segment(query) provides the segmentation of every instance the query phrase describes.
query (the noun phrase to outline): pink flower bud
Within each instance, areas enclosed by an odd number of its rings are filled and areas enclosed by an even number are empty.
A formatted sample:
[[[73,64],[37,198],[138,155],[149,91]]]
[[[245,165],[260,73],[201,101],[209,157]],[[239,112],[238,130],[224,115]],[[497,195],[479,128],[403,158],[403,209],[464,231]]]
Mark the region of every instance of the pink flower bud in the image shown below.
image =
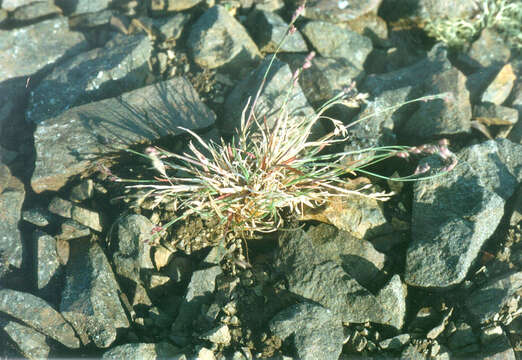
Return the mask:
[[[417,167],[414,173],[414,175],[424,174],[430,170],[430,165],[426,163],[423,164]]]
[[[413,147],[409,149],[409,152],[412,154],[419,154],[423,151],[417,147]]]
[[[451,151],[445,146],[440,146],[439,149],[439,156],[443,159],[445,160],[449,159],[452,155]]]
[[[290,25],[290,27],[288,31],[289,35],[290,35],[294,34],[297,30],[295,26],[294,25]]]
[[[291,21],[291,23],[295,22],[295,21],[300,15],[304,13],[305,7],[305,5],[303,4],[297,8],[292,16]]]
[[[447,146],[445,147],[449,146],[449,140],[445,138],[441,139],[440,139],[438,143],[439,143],[440,146]]]
[[[400,158],[407,158],[409,157],[409,153],[404,151],[400,152],[397,152],[395,155]]]

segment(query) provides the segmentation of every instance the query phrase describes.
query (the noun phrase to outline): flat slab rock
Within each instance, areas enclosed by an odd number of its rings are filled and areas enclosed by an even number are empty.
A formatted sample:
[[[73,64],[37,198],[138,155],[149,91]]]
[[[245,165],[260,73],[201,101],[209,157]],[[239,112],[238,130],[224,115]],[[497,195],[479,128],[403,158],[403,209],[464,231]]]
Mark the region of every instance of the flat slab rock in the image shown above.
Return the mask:
[[[80,344],[79,340],[75,335],[73,328],[67,323],[60,313],[50,306],[47,302],[40,298],[28,293],[7,289],[0,289],[0,311],[13,317],[70,348],[79,348]]]
[[[46,190],[58,190],[73,176],[84,172],[92,167],[94,162],[106,155],[129,147],[134,144],[152,141],[167,135],[176,135],[184,132],[177,127],[196,130],[208,127],[214,124],[215,116],[200,100],[197,93],[186,79],[178,77],[164,82],[141,88],[124,94],[120,97],[108,99],[83,105],[70,109],[58,116],[41,122],[34,133],[37,158],[31,184],[35,192],[39,193]]]

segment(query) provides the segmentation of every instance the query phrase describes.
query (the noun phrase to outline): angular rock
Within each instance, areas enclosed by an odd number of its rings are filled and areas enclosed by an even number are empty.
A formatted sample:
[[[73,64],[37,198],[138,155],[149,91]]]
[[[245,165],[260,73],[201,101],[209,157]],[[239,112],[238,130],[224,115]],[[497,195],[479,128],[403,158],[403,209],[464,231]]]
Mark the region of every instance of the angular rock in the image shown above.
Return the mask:
[[[11,16],[11,20],[15,22],[22,22],[33,21],[43,17],[61,14],[61,9],[55,5],[51,2],[47,1],[36,1],[31,3],[17,8],[12,12]]]
[[[102,48],[98,48],[80,54],[63,62],[41,81],[37,88],[31,92],[25,120],[38,124],[44,120],[60,115],[66,110],[72,107],[91,102],[116,96],[128,91],[133,90],[145,85],[145,80],[149,72],[147,63],[152,47],[150,40],[144,36],[125,36],[121,35],[114,38]]]
[[[310,19],[322,20],[334,23],[339,23],[355,19],[365,14],[373,11],[377,11],[382,0],[373,0],[361,2],[340,2],[336,0],[319,0],[307,4],[303,16]],[[289,3],[296,7],[302,4],[299,0],[293,0]]]
[[[22,355],[29,359],[39,359],[48,358],[51,350],[46,341],[47,337],[41,333],[29,327],[13,321],[7,321],[4,326],[0,321],[0,326],[13,341]]]
[[[288,25],[280,16],[275,13],[267,11],[261,11],[257,10],[250,14],[246,25],[256,43],[259,48],[259,50],[265,53],[274,53],[277,49],[283,38],[286,34],[288,29]],[[286,37],[284,41],[279,48],[279,53],[290,52],[307,52],[308,50],[307,46],[301,34],[297,30],[296,32]]]
[[[173,12],[177,12],[189,9],[199,4],[203,0],[146,0],[149,9],[153,14],[158,15],[165,15]]]
[[[478,39],[474,41],[468,53],[471,58],[480,66],[484,67],[493,66],[501,66],[508,62],[511,56],[511,51],[502,36],[496,31],[490,28],[485,28],[481,33]]]
[[[70,201],[62,199],[57,196],[55,196],[51,201],[48,207],[48,210],[52,213],[60,216],[66,218],[71,218],[73,205]]]
[[[73,328],[65,321],[63,317],[44,300],[28,293],[7,289],[0,289],[0,312],[3,312],[26,324],[70,348],[79,348],[80,344],[78,339],[75,335]]]
[[[308,118],[315,116],[315,112],[308,102],[299,84],[291,87],[292,77],[292,73],[288,65],[276,59],[273,63],[267,76],[265,84],[256,104],[254,112],[258,120],[266,117],[266,121],[269,127],[273,127],[280,112],[282,106],[286,103],[286,108],[289,116],[297,118],[307,117]],[[227,98],[225,104],[225,116],[226,122],[221,125],[225,132],[233,133],[240,124],[242,113],[250,98],[250,102],[246,114],[250,112],[252,107],[252,103],[262,83],[263,78],[269,64],[271,57],[267,57],[259,67],[246,78],[241,81],[236,85]]]
[[[497,125],[504,125],[511,126],[515,125],[518,120],[518,113],[516,109],[511,108],[490,103],[482,103],[484,104],[477,105],[473,107],[473,118],[483,124],[488,126]]]
[[[348,88],[354,81],[359,82],[364,78],[365,74],[364,70],[357,68],[347,60],[342,58],[327,58],[316,56],[311,60],[311,67],[302,72],[299,78],[299,83],[307,99],[314,107],[318,108],[326,102],[336,96],[342,91]],[[295,54],[283,54],[278,57],[288,63],[293,72],[302,67],[305,61],[307,55]],[[344,117],[337,117],[340,121],[345,121]],[[347,108],[343,107],[344,112],[348,112]]]
[[[458,154],[459,158],[471,165],[475,173],[487,188],[493,191],[505,200],[509,199],[522,181],[522,151],[522,145],[516,144],[506,139],[496,139],[487,141],[464,149]]]
[[[499,313],[502,308],[508,301],[512,297],[522,289],[522,272],[517,272],[515,273],[507,274],[491,280],[488,284],[470,294],[465,303],[468,310],[474,317],[478,323],[483,324],[492,320],[495,315]]]
[[[412,216],[412,240],[407,251],[405,277],[405,281],[412,286],[442,288],[457,284],[463,280],[485,241],[493,234],[503,215],[505,200],[487,187],[482,179],[475,171],[477,165],[460,160],[455,169],[441,176],[415,183]],[[437,157],[431,157],[425,160],[437,173],[443,167]]]
[[[99,213],[94,211],[77,206],[72,206],[71,218],[80,224],[88,227],[96,231],[100,232],[103,230],[101,221]]]
[[[37,286],[39,290],[45,288],[57,273],[60,267],[60,263],[57,251],[56,239],[53,237],[41,231],[36,231],[33,235],[33,240],[37,245]]]
[[[61,232],[56,237],[57,240],[68,240],[77,239],[89,236],[91,234],[91,230],[87,227],[73,220],[68,219],[62,223],[61,228]]]
[[[357,68],[362,69],[367,56],[372,51],[373,47],[371,40],[355,32],[330,23],[319,21],[310,21],[301,30],[305,36],[320,55],[325,57],[340,58],[347,60]],[[325,33],[330,35],[325,37]]]
[[[373,44],[385,48],[389,46],[388,35],[388,29],[386,21],[377,15],[376,13],[371,12],[363,15],[353,20],[348,21],[346,24],[350,29],[362,35],[371,39]]]
[[[140,22],[141,21],[146,24],[150,24],[150,26],[156,28],[161,34],[167,42],[172,41],[179,39],[187,24],[191,20],[191,15],[188,13],[178,13],[173,16],[166,18],[140,18]]]
[[[216,277],[220,275],[222,271],[220,266],[213,266],[202,270],[198,270],[193,273],[186,294],[180,306],[178,315],[172,326],[172,332],[183,336],[187,336],[187,331],[191,329],[193,320],[199,313],[203,305],[210,302],[215,288]]]
[[[8,31],[4,30],[0,30],[0,51],[3,55],[0,59],[0,82],[17,77],[29,76],[50,65],[60,60],[74,55],[86,50],[88,46],[86,39],[81,33],[73,32],[69,31],[67,19],[64,16],[44,21],[25,27]]]
[[[22,216],[24,220],[32,224],[40,227],[44,227],[48,225],[53,220],[53,216],[48,210],[41,208],[32,208],[34,209],[29,209],[22,212]]]
[[[89,199],[93,197],[94,191],[94,183],[91,178],[86,180],[84,180],[79,184],[73,187],[71,190],[70,196],[70,200],[76,202],[81,202]]]
[[[484,330],[481,337],[482,346],[481,351],[485,356],[482,358],[485,360],[516,360],[517,358],[516,354],[513,348],[517,346],[512,346],[509,338],[500,326],[495,326],[497,327],[486,329]],[[488,330],[492,330],[490,334],[487,334]]]
[[[500,69],[498,66],[493,65],[485,68],[481,68],[467,76],[467,81],[466,85],[468,90],[470,94],[470,102],[473,104],[480,104],[482,95],[487,88],[492,82],[494,80]]]
[[[178,126],[194,130],[208,127],[214,123],[215,116],[199,99],[198,95],[187,80],[177,77],[158,84],[152,85],[123,94],[120,98],[113,98],[72,108],[59,116],[40,123],[35,131],[35,144],[37,156],[35,168],[31,182],[32,187],[37,193],[47,190],[58,190],[67,182],[68,178],[81,173],[91,168],[95,162],[101,161],[102,155],[112,152],[117,148],[124,149],[134,144],[154,140],[167,135],[176,135],[182,133]]]
[[[405,290],[402,285],[398,289],[397,284],[401,284],[398,277],[380,291],[381,295],[373,295],[345,270],[338,260],[331,256],[325,256],[322,252],[317,250],[317,244],[309,233],[299,230],[280,237],[280,244],[275,263],[277,271],[285,274],[289,286],[288,290],[298,295],[316,302],[331,310],[344,322],[350,322],[363,323],[367,321],[390,325],[398,328],[402,328],[405,312]],[[342,254],[337,256],[343,258]]]
[[[439,136],[465,133],[470,131],[472,114],[469,93],[466,87],[466,78],[457,68],[453,68],[432,76],[425,89],[425,94],[435,94],[446,93],[449,95],[444,99],[438,99],[421,103],[418,109],[400,130],[401,135],[407,137],[420,138],[424,139]]]
[[[401,348],[409,342],[411,337],[410,335],[406,333],[407,334],[401,334],[394,337],[383,340],[379,343],[380,348],[383,349],[391,349],[389,350],[397,349]]]
[[[35,1],[36,0],[4,0],[1,5],[3,9],[5,9],[9,11],[13,11],[14,10],[18,7],[22,6],[27,5]]]
[[[118,220],[116,227],[118,239],[117,240],[117,249],[113,255],[113,260],[116,274],[121,276],[136,283],[141,283],[146,279],[141,277],[148,275],[154,268],[150,255],[150,245],[146,244],[146,240],[150,239],[153,226],[149,219],[141,215],[129,215]]]
[[[24,186],[16,177],[11,177],[5,189],[0,195],[0,252],[2,259],[0,266],[0,275],[4,272],[3,268],[9,265],[20,268],[22,262],[23,248],[20,230],[19,229],[19,223],[21,219],[21,210],[25,197],[25,191]]]
[[[344,340],[344,334],[341,322],[330,310],[326,309],[321,306],[309,303],[300,303],[291,306],[281,311],[270,321],[269,326],[272,333],[283,340],[292,337],[292,345],[296,350],[296,354],[299,359],[327,359],[338,360],[341,353]]]
[[[119,14],[114,10],[103,10],[98,12],[90,13],[84,13],[76,15],[70,18],[69,22],[69,26],[73,29],[77,30],[84,29],[93,29],[98,27],[110,25],[111,20]]]
[[[0,194],[7,188],[11,179],[11,172],[9,168],[4,164],[0,162]]]
[[[137,359],[135,360],[144,359],[173,359],[180,351],[178,348],[166,342],[159,343],[132,343],[119,345],[107,351],[103,354],[102,359],[112,359],[116,360],[123,359]]]
[[[508,97],[512,90],[516,79],[516,76],[514,72],[511,64],[505,64],[500,71],[482,95],[481,102],[489,102],[494,104],[499,105],[503,104]]]
[[[232,340],[228,326],[224,324],[210,330],[204,334],[199,338],[207,340],[215,344],[218,344],[226,346],[230,345],[231,340]]]
[[[100,11],[108,8],[114,0],[77,0],[72,2],[64,0],[58,0],[59,4],[64,10],[69,15],[73,14],[90,13]]]
[[[65,319],[74,327],[84,345],[88,344],[92,341],[98,348],[108,348],[116,339],[117,329],[129,327],[129,323],[119,299],[119,288],[106,256],[98,244],[83,240],[75,242],[71,249],[71,258],[67,265],[66,282],[60,306],[60,310]]]
[[[384,2],[380,9],[381,13],[386,14],[391,18],[404,17],[405,14],[412,18],[416,18],[423,20],[445,18],[456,18],[471,19],[477,12],[476,4],[473,0],[451,1],[444,2],[435,0],[423,0],[415,1],[415,6],[412,6],[411,2],[400,0],[389,0]]]
[[[207,10],[196,22],[192,27],[187,41],[187,45],[190,49],[194,60],[198,65],[204,68],[212,69],[224,67],[226,71],[228,71],[237,76],[241,76],[247,69],[252,68],[261,60],[261,56],[257,47],[242,25],[221,6],[217,5]]]

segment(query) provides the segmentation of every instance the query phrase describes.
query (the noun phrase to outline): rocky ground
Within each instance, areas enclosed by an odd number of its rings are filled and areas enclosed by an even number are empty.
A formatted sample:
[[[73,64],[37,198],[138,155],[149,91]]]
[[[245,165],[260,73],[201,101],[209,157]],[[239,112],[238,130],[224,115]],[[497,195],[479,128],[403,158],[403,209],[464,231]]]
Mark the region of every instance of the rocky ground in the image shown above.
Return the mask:
[[[359,90],[369,93],[369,102],[359,112],[335,109],[335,116],[347,124],[371,113],[374,117],[350,128],[351,136],[344,149],[396,144],[419,145],[449,138],[460,163],[447,175],[411,184],[373,181],[398,194],[384,204],[361,198],[331,203],[305,220],[291,224],[291,230],[254,240],[231,239],[224,247],[222,230],[211,221],[194,218],[173,228],[160,242],[149,242],[152,230],[173,216],[172,209],[153,209],[149,202],[135,203],[133,195],[118,178],[144,178],[154,176],[147,161],[125,150],[141,151],[152,143],[183,152],[189,138],[178,127],[194,130],[209,139],[229,136],[236,129],[246,99],[257,91],[269,55],[274,52],[297,5],[295,1],[269,0],[112,0],[44,1],[2,0],[0,12],[0,315],[0,356],[36,358],[70,357],[208,359],[294,358],[299,359],[401,358],[412,359],[522,359],[522,311],[519,303],[522,292],[522,80],[521,54],[495,29],[485,29],[469,47],[456,51],[427,37],[420,25],[424,19],[451,15],[473,18],[475,1],[416,1],[415,7],[396,0],[349,2],[322,0],[310,2],[296,32],[282,45],[260,101],[267,116],[281,105],[293,71],[300,67],[309,51],[317,52],[311,68],[304,72],[288,106],[298,115],[306,115],[355,81]],[[384,175],[411,173],[417,163],[396,159],[376,169]],[[446,99],[412,104],[398,109],[389,107],[418,97],[441,92],[450,93]],[[425,162],[437,167],[437,158],[424,158]]]

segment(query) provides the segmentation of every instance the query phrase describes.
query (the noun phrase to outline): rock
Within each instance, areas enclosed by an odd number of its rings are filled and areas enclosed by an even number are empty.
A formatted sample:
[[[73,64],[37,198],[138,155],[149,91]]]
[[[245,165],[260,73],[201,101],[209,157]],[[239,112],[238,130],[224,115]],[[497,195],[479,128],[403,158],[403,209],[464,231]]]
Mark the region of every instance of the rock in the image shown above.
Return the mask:
[[[80,224],[88,227],[96,231],[100,232],[103,230],[101,221],[99,213],[94,211],[77,206],[73,206],[71,214],[72,219]]]
[[[303,117],[310,118],[315,116],[315,112],[308,102],[299,84],[292,87],[291,82],[293,81],[291,69],[288,65],[276,59],[273,63],[255,107],[255,116],[259,119],[263,119],[266,115],[266,121],[269,127],[273,127],[280,112],[281,108],[285,103],[286,109],[290,116],[299,119]],[[222,124],[222,130],[228,133],[232,133],[240,124],[242,113],[250,98],[249,106],[246,112],[247,116],[252,107],[252,103],[260,87],[271,58],[267,57],[259,67],[246,78],[241,81],[236,85],[227,98],[225,104],[225,116],[226,122]],[[322,131],[317,126],[316,131]]]
[[[22,219],[30,223],[39,227],[44,227],[48,225],[53,220],[53,216],[48,210],[41,208],[31,208],[33,209],[24,210],[22,213]]]
[[[491,321],[495,315],[499,313],[502,308],[514,294],[522,288],[522,272],[517,272],[515,273],[507,274],[491,280],[488,284],[470,294],[465,304],[470,313],[474,316],[475,320],[481,324]]]
[[[33,234],[33,240],[37,245],[37,286],[39,290],[41,290],[46,287],[55,276],[59,273],[60,263],[57,251],[57,247],[55,238],[41,231],[36,230]]]
[[[152,15],[165,15],[176,12],[186,10],[191,8],[203,1],[201,0],[146,0],[147,6]]]
[[[473,104],[478,104],[481,102],[481,98],[484,92],[494,79],[499,72],[500,68],[501,67],[493,65],[486,68],[481,68],[467,76],[467,81],[466,85],[468,90],[470,94],[470,102]]]
[[[144,283],[154,268],[150,256],[150,245],[145,243],[151,236],[151,232],[154,225],[145,217],[141,215],[128,215],[118,220],[115,227],[118,237],[116,241],[117,250],[113,254],[114,269],[117,274],[135,283]]]
[[[299,78],[299,83],[308,101],[316,108],[318,108],[344,90],[350,87],[353,82],[359,82],[364,78],[365,74],[364,70],[357,68],[347,60],[342,58],[328,58],[316,56],[311,61],[311,67],[303,71]],[[293,54],[281,54],[279,58],[288,63],[293,73],[303,66],[307,55]],[[347,107],[342,107],[337,111],[345,115],[345,116],[335,118],[346,122],[346,113],[352,113]]]
[[[356,18],[347,22],[346,21],[346,26],[353,31],[357,32],[359,34],[371,39],[373,44],[382,47],[389,47],[388,34],[388,29],[386,21],[372,12],[370,12]]]
[[[471,105],[469,99],[469,93],[466,87],[466,78],[457,68],[452,68],[432,76],[426,85],[425,94],[433,94],[448,93],[446,99],[438,99],[420,103],[418,110],[411,116],[400,130],[401,136],[426,139],[436,136],[452,135],[466,133],[470,131],[471,123]]]
[[[320,250],[321,246],[315,241],[311,233],[299,230],[281,236],[275,263],[276,270],[286,276],[288,283],[288,290],[298,295],[316,302],[329,309],[344,322],[363,323],[367,321],[390,325],[399,328],[403,326],[405,303],[405,290],[397,276],[375,296],[371,293],[346,271],[338,259],[343,260],[344,256],[342,252],[334,248],[328,251]],[[331,247],[330,243],[323,238],[324,248]],[[337,253],[335,257],[331,255],[333,253]],[[356,255],[351,259],[356,260]],[[359,261],[364,264],[364,259]]]
[[[3,9],[5,9],[9,11],[13,11],[14,10],[18,7],[22,6],[27,5],[35,1],[36,0],[4,0],[1,5]]]
[[[409,334],[405,333],[406,334],[401,334],[394,337],[383,340],[379,343],[379,345],[381,349],[385,349],[394,350],[399,349],[406,345],[410,340],[411,336]]]
[[[145,360],[154,359],[174,359],[176,355],[181,351],[174,346],[166,342],[161,342],[159,343],[132,343],[119,345],[107,351],[103,354],[102,359],[112,359],[116,360],[123,359],[136,360],[147,359]]]
[[[166,18],[155,18],[157,19],[145,18],[139,20],[145,23],[149,24],[160,32],[166,42],[170,42],[179,39],[187,24],[191,19],[191,15],[188,13],[178,13],[173,16]]]
[[[291,306],[281,311],[270,321],[269,326],[272,333],[283,340],[292,337],[292,344],[296,351],[297,358],[302,359],[339,359],[342,349],[344,338],[343,328],[341,323],[337,317],[330,311],[321,306],[309,303],[300,303]]]
[[[383,210],[377,200],[354,194],[348,197],[336,197],[328,200],[326,204],[315,209],[306,210],[301,218],[303,220],[315,220],[328,223],[333,225],[340,229],[348,232],[353,236],[359,239],[370,239],[373,237],[391,233],[392,231],[391,225],[386,220]]]
[[[172,333],[187,336],[187,331],[191,329],[193,320],[198,315],[203,304],[209,303],[213,295],[215,288],[216,277],[220,275],[222,271],[220,266],[214,266],[204,269],[195,271],[193,274],[189,284],[184,298],[180,306],[177,318],[172,325]]]
[[[293,52],[307,52],[308,48],[301,34],[297,31],[293,34],[287,36],[282,44],[281,42],[288,30],[288,25],[280,16],[273,12],[256,10],[250,14],[246,24],[249,31],[260,50],[264,53],[275,53],[278,49],[278,53]]]
[[[92,179],[81,180],[81,183],[73,187],[70,194],[70,200],[74,202],[81,202],[92,198],[94,193],[94,183]]]
[[[365,14],[377,11],[382,0],[374,0],[362,2],[339,2],[335,0],[320,0],[307,4],[303,16],[310,19],[322,20],[334,23],[339,23],[355,19]],[[297,0],[292,0],[291,3],[294,7],[300,6],[301,2]]]
[[[486,355],[482,358],[485,360],[516,360],[517,358],[515,352],[507,335],[500,326],[495,326],[495,327],[484,329],[481,335],[481,341],[482,343],[481,352]]]
[[[57,15],[61,14],[61,9],[55,5],[51,2],[47,1],[36,1],[31,3],[17,8],[12,12],[10,17],[11,21],[18,22],[25,22],[34,21],[38,19],[43,17]]]
[[[124,92],[133,90],[145,85],[145,80],[149,72],[147,63],[152,47],[151,43],[146,36],[129,36],[119,35],[109,42],[102,48],[98,48],[82,53],[59,64],[50,74],[45,77],[30,95],[28,107],[26,113],[26,120],[38,124],[47,119],[55,117],[72,107],[119,95]]]
[[[479,66],[486,67],[494,65],[497,66],[501,66],[508,62],[511,56],[511,51],[502,36],[498,32],[489,27],[482,30],[478,39],[474,41],[468,53],[468,54]]]
[[[411,286],[442,288],[457,284],[463,280],[485,241],[493,234],[504,213],[505,200],[488,188],[475,170],[480,166],[460,160],[455,169],[441,176],[415,183],[412,216],[412,240],[407,251],[406,260],[405,281]],[[431,157],[425,160],[436,172],[441,170],[440,160],[436,157]]]
[[[8,166],[0,162],[0,194],[7,188],[11,179],[11,172]]]
[[[301,30],[304,35],[320,55],[324,57],[341,58],[347,60],[357,68],[362,69],[367,56],[372,51],[373,47],[371,40],[355,32],[330,23],[319,21],[311,21],[304,25]],[[324,34],[330,34],[326,38]]]
[[[232,340],[228,326],[224,324],[219,326],[208,331],[200,336],[201,339],[209,341],[214,344],[222,345],[226,346],[230,345],[231,340]]]
[[[448,341],[448,345],[452,352],[460,355],[472,353],[476,348],[478,351],[478,340],[472,329],[470,325],[464,322],[462,322],[457,325],[456,331],[450,336]]]
[[[3,209],[0,213],[0,252],[2,260],[0,264],[0,274],[3,274],[9,265],[18,268],[22,265],[23,247],[21,235],[19,228],[19,223],[21,219],[21,210],[25,197],[25,192],[24,185],[15,177],[10,177],[9,182],[0,196],[0,209]]]
[[[64,317],[74,328],[84,345],[88,344],[92,341],[99,348],[107,348],[116,340],[117,330],[129,327],[129,323],[118,297],[119,287],[105,255],[98,244],[84,240],[75,242],[71,247],[71,257],[67,265],[66,283],[62,295],[60,310]]]
[[[46,120],[38,125],[35,134],[35,142],[37,157],[35,168],[31,182],[33,189],[38,193],[47,190],[58,190],[73,176],[92,168],[93,163],[99,163],[102,154],[113,152],[115,147],[125,149],[133,144],[154,140],[167,135],[174,135],[182,133],[178,126],[196,130],[208,127],[214,123],[215,115],[200,101],[195,91],[186,79],[178,77],[164,82],[135,90],[124,94],[119,98],[113,98],[72,108],[57,117]]]
[[[38,359],[49,358],[50,348],[46,341],[46,336],[30,327],[21,324],[13,321],[6,321],[4,325],[2,320],[0,322],[0,326],[16,345],[21,354],[28,359]]]
[[[97,12],[89,13],[83,13],[70,17],[69,24],[70,28],[76,30],[87,30],[94,29],[98,27],[107,26],[111,24],[111,20],[118,16],[118,13],[114,10],[102,10]]]
[[[483,94],[481,100],[483,102],[489,102],[494,104],[499,105],[503,104],[508,97],[511,92],[513,88],[516,77],[511,64],[506,64],[500,71],[489,86]]]
[[[221,6],[217,5],[209,9],[192,25],[187,43],[195,62],[201,67],[210,69],[221,68],[234,75],[241,77],[250,69],[251,69],[261,60],[261,56],[257,47],[241,24]]]
[[[62,17],[46,20],[26,27],[10,30],[0,30],[0,51],[3,55],[0,60],[0,83],[8,79],[30,76],[49,65],[53,64],[57,61],[76,54],[86,50],[88,46],[86,39],[82,34],[70,31],[68,25],[67,18]],[[26,81],[24,77],[23,81],[24,85]]]
[[[196,358],[200,360],[216,360],[216,358],[212,350],[209,349],[202,346],[197,346],[196,349]]]
[[[53,197],[48,207],[49,212],[61,216],[61,217],[70,219],[72,215],[72,211],[73,205],[70,201],[54,196],[56,197]]]
[[[68,348],[79,348],[80,344],[78,339],[75,335],[73,328],[65,321],[63,317],[44,300],[28,293],[7,289],[0,289],[0,312],[3,312],[26,324],[61,343]]]
[[[473,107],[473,118],[483,124],[487,126],[495,126],[502,125],[513,126],[518,120],[518,114],[517,110],[508,107],[492,104],[494,103],[482,103],[484,104],[477,105]]]
[[[61,228],[61,233],[56,236],[56,240],[69,240],[78,239],[90,236],[91,230],[87,227],[78,223],[78,222],[68,219],[62,223]]]
[[[522,180],[522,149],[522,145],[516,144],[506,139],[499,139],[495,140],[490,140],[464,149],[458,153],[458,158],[470,164],[476,174],[488,189],[493,191],[505,200],[508,200],[514,193],[518,185]]]
[[[391,19],[396,19],[407,14],[410,18],[422,20],[445,18],[454,18],[471,19],[477,12],[476,3],[472,0],[454,1],[442,2],[435,0],[422,0],[416,1],[414,7],[409,1],[395,0],[388,0],[383,2],[382,6],[380,7],[379,12],[387,15]]]
[[[62,7],[65,12],[69,15],[87,13],[91,13],[107,9],[111,4],[114,0],[77,0],[72,2],[65,0],[58,0],[58,5]]]

